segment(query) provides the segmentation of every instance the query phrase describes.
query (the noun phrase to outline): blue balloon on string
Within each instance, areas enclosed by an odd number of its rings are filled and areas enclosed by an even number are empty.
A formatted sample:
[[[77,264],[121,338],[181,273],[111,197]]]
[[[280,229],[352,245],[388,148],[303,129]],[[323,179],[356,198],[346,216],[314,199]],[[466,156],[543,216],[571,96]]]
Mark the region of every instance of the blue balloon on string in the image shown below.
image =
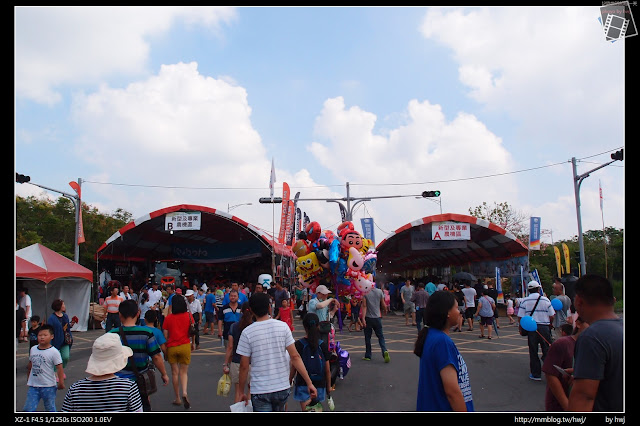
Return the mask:
[[[559,299],[555,298],[550,302],[555,311],[562,310],[563,306],[562,302]]]
[[[533,318],[528,315],[523,317],[520,320],[520,324],[523,329],[527,331],[532,332],[537,330],[537,324]]]

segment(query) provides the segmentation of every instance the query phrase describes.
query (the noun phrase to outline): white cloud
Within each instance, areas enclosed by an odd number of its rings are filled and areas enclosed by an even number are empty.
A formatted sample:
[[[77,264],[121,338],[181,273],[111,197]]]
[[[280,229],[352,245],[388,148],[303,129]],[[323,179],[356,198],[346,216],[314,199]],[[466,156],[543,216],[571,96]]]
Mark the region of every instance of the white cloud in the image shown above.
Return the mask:
[[[15,7],[15,89],[17,95],[44,104],[53,105],[63,100],[59,90],[63,86],[73,84],[95,84],[110,76],[140,76],[147,72],[150,48],[149,37],[165,33],[179,19],[190,25],[203,25],[216,32],[221,24],[231,21],[235,16],[235,10],[231,8],[203,7],[136,7],[83,6],[79,7]]]
[[[599,7],[497,7],[466,9],[450,8],[430,8],[425,16],[421,30],[424,37],[450,48],[454,60],[458,63],[459,79],[469,90],[467,95],[483,106],[488,113],[507,114],[516,124],[516,130],[504,144],[524,168],[546,162],[555,163],[575,157],[588,156],[624,145],[624,42],[606,43],[599,20]],[[566,238],[577,234],[575,203],[570,167],[566,167],[556,182],[551,181],[546,190],[535,187],[534,182],[522,179],[521,196],[522,210],[542,216],[544,223]],[[612,170],[600,170],[597,175],[602,178],[616,176],[610,195],[611,223],[624,228],[624,206],[623,175]],[[581,190],[582,206],[583,230],[601,229],[599,204],[593,204],[593,182],[585,182]],[[596,166],[580,165],[579,174]],[[551,168],[545,175],[557,174]]]
[[[342,180],[358,183],[352,187],[351,196],[357,197],[419,194],[424,190],[442,190],[443,213],[451,212],[467,214],[469,207],[478,205],[487,200],[514,200],[518,194],[512,179],[495,178],[488,182],[483,179],[458,182],[443,182],[510,171],[512,158],[502,145],[501,139],[488,130],[484,124],[471,114],[459,113],[452,121],[447,121],[439,105],[411,100],[407,107],[405,124],[389,131],[388,136],[379,135],[374,131],[376,116],[357,107],[346,108],[342,98],[334,98],[326,101],[315,125],[315,135],[324,142],[314,142],[308,148],[315,158]],[[376,200],[367,203],[367,210],[384,231],[390,232],[413,220],[440,212],[438,206],[425,199],[401,198]],[[383,185],[390,183],[413,183],[417,182],[435,182],[418,185]],[[363,217],[365,210],[361,208],[358,217]]]
[[[522,124],[522,135],[528,135],[544,147],[559,142],[574,147],[600,145],[600,141],[592,141],[594,129],[602,135],[610,133],[610,124],[594,125],[610,117],[622,125],[621,113],[624,100],[624,43],[616,45],[606,42],[599,21],[599,7],[546,7],[500,7],[465,10],[430,8],[425,17],[421,30],[425,38],[436,41],[452,49],[453,58],[459,65],[459,78],[470,90],[468,95],[491,110],[505,112]],[[590,121],[595,123],[588,127],[583,124]]]

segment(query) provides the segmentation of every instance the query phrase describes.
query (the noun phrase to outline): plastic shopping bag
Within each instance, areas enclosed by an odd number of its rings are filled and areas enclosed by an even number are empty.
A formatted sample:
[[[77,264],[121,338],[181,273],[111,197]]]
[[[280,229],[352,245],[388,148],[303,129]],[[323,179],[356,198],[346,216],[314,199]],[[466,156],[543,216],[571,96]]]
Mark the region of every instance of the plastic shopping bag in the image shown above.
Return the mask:
[[[229,374],[223,374],[219,380],[218,383],[217,391],[217,395],[220,396],[227,397],[229,394],[231,386],[231,380]]]
[[[245,405],[245,401],[241,401],[234,404],[230,406],[230,411],[233,412],[253,412],[252,405],[251,401],[249,400],[247,405]]]

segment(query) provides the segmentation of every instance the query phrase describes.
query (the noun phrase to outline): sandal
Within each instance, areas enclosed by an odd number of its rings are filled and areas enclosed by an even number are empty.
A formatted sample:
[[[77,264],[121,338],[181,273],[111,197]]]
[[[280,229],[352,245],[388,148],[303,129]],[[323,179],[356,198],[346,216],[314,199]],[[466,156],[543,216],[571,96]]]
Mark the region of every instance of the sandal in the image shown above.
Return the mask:
[[[488,340],[490,340],[493,338],[490,336],[486,338],[490,339]]]
[[[175,400],[171,403],[174,405],[179,406],[183,404],[182,401],[176,400]]]
[[[191,408],[189,407],[191,406],[189,401],[187,395],[183,395],[184,404],[184,408],[187,409]]]
[[[477,337],[479,338],[484,338],[485,336],[484,335],[480,335],[480,336]]]

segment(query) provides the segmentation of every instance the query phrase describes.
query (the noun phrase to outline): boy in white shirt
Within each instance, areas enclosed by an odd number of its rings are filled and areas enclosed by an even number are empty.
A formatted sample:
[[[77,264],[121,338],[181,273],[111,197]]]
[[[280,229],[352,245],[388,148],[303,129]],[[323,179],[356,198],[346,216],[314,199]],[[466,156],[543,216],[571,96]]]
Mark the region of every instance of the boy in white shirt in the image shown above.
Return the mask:
[[[27,412],[36,412],[40,399],[43,400],[45,410],[49,412],[56,412],[55,402],[57,389],[64,389],[64,374],[61,353],[50,343],[54,337],[54,331],[52,326],[48,324],[43,324],[38,331],[38,345],[34,345],[30,351],[28,369],[29,371],[27,384],[28,388],[27,396],[23,410]]]

